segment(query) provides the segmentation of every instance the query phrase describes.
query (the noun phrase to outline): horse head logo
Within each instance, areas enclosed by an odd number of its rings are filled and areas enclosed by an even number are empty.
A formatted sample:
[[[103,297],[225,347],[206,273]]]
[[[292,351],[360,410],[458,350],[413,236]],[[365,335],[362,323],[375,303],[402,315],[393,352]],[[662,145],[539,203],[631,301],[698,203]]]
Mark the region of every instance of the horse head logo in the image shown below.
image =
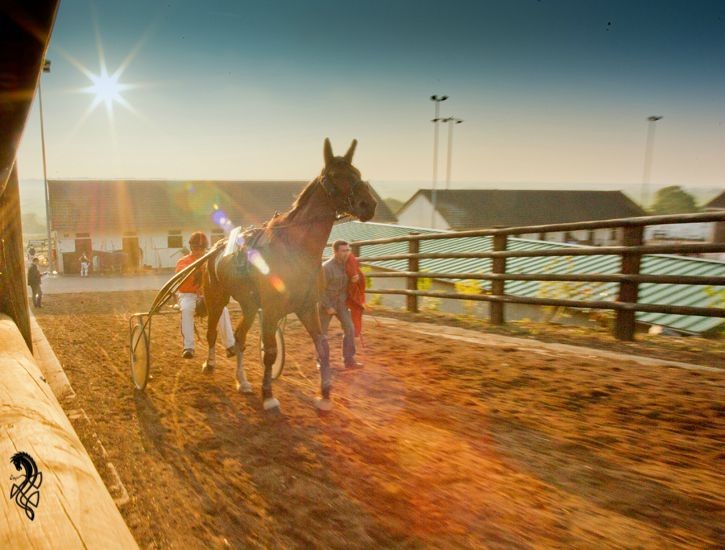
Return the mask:
[[[23,480],[19,483],[14,483],[11,489],[10,498],[15,500],[16,504],[25,511],[26,515],[31,521],[34,520],[35,514],[33,507],[37,508],[40,496],[39,489],[42,484],[42,472],[39,472],[36,464],[34,460],[28,453],[22,452],[18,452],[11,458],[11,462],[17,471],[24,472],[17,476],[11,476],[11,480]]]

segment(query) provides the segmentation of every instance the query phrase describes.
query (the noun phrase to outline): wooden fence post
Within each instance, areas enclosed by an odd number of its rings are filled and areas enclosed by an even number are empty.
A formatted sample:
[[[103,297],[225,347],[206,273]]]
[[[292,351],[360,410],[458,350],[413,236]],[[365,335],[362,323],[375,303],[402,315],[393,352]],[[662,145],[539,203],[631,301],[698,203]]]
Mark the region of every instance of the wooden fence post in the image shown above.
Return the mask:
[[[494,325],[501,325],[505,323],[504,312],[504,302],[490,302],[490,322]],[[507,248],[507,234],[497,234],[493,236],[493,251],[505,251]],[[492,273],[497,274],[506,274],[506,258],[500,258],[496,257],[492,259]],[[505,280],[493,280],[491,284],[492,295],[497,296],[503,296],[505,288]]]
[[[419,311],[418,306],[417,295],[406,295],[407,303],[407,311],[416,313]],[[419,272],[419,259],[416,257],[411,257],[408,261],[408,272]],[[418,254],[420,242],[419,240],[408,240],[408,252],[411,254]],[[407,277],[407,290],[418,290],[418,276]],[[411,235],[416,235],[419,233],[411,233]]]
[[[634,341],[635,329],[635,311],[623,310],[617,310],[614,330],[614,334],[617,339],[627,341]],[[621,260],[621,274],[640,274],[641,253],[623,253]],[[644,226],[635,226],[633,227],[624,227],[622,235],[622,246],[640,246],[643,242]],[[638,281],[622,281],[620,285],[618,298],[619,302],[637,303],[638,297]]]
[[[5,313],[13,319],[23,337],[28,348],[32,350],[32,339],[27,296],[28,290],[26,283],[26,269],[24,259],[25,253],[23,248],[19,188],[16,164],[12,169],[6,181],[0,181],[0,313]]]

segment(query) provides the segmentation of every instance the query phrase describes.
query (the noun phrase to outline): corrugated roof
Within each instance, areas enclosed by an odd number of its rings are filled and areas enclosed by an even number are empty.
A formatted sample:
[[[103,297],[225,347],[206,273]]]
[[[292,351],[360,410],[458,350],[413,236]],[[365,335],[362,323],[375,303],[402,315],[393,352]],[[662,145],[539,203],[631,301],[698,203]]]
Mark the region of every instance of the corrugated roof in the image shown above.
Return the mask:
[[[437,191],[436,205],[439,212],[453,229],[459,230],[503,226],[518,226],[573,222],[643,216],[645,212],[620,191],[533,190],[455,189]],[[418,195],[422,195],[431,201],[431,190],[421,189],[401,208],[400,213]]]
[[[245,226],[264,222],[277,212],[286,212],[291,206],[296,196],[308,183],[303,181],[175,181],[153,180],[49,180],[52,226],[53,230],[71,232],[124,232],[163,229],[190,229],[211,226],[216,204],[235,225]],[[374,221],[395,223],[397,220],[385,203],[373,190],[378,205]]]
[[[543,257],[507,258],[507,273],[532,274],[536,273],[615,274],[620,272],[620,258],[613,255],[595,256]],[[563,299],[616,301],[619,284],[615,283],[505,281],[506,294],[533,297],[554,297]],[[724,307],[725,287],[719,286],[660,284],[644,283],[639,286],[639,303],[709,307]],[[716,276],[725,276],[725,262],[695,258],[667,255],[646,255],[642,257],[641,274]],[[412,233],[444,233],[444,231],[375,223],[346,222],[334,226],[330,240],[343,239],[350,241],[370,240],[402,236]],[[725,321],[721,318],[637,312],[637,320],[645,323],[661,325],[691,333],[703,333],[714,329]],[[492,250],[492,240],[489,236],[420,241],[420,252],[483,252]],[[461,273],[490,273],[491,259],[424,259],[420,261],[420,271]],[[541,250],[565,247],[580,247],[575,245],[509,237],[509,250]],[[408,252],[407,242],[365,246],[361,253],[366,256],[403,254]],[[368,264],[386,269],[407,271],[407,260],[387,260]],[[490,288],[491,281],[479,281],[484,288]],[[332,254],[328,248],[324,255]]]

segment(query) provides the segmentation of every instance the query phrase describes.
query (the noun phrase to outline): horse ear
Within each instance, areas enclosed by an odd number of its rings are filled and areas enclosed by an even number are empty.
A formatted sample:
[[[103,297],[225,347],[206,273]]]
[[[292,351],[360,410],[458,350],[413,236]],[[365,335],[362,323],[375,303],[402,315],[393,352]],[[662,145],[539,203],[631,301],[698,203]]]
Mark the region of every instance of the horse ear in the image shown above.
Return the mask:
[[[346,153],[344,157],[345,159],[348,163],[352,163],[352,159],[357,145],[357,141],[358,140],[354,139],[353,140],[350,147]]]
[[[329,138],[326,138],[324,142],[324,150],[323,148],[324,161],[326,166],[330,164],[333,158],[333,154],[331,144]]]

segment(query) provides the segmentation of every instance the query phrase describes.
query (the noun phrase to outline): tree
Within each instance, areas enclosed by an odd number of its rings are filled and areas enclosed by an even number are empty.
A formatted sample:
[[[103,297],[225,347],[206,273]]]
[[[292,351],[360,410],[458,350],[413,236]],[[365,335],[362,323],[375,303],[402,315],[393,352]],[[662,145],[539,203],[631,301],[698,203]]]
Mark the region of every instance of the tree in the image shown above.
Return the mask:
[[[651,210],[653,214],[667,214],[690,213],[699,211],[693,196],[686,192],[679,186],[668,186],[657,191]]]

